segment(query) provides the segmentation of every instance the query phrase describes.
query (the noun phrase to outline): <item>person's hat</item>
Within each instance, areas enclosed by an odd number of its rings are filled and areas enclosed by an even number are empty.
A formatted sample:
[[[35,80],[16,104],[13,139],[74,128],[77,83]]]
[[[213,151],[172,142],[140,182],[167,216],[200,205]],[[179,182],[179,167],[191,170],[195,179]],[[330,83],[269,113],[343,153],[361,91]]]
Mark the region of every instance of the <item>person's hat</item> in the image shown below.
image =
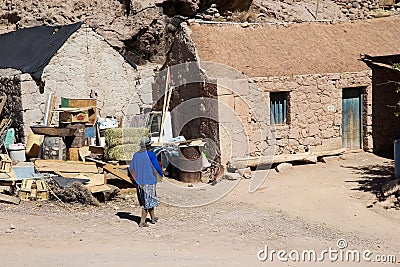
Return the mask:
[[[150,139],[149,137],[145,137],[141,139],[140,143],[140,147],[145,147],[151,145],[153,143]]]

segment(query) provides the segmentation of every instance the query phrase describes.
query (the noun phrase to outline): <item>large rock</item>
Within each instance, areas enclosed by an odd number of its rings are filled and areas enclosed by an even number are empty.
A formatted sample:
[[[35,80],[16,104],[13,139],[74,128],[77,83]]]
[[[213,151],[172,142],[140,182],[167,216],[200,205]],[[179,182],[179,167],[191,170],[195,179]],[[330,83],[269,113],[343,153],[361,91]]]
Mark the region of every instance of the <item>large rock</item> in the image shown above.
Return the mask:
[[[217,5],[217,9],[221,12],[232,11],[247,11],[250,7],[253,1],[251,0],[202,0],[201,3],[201,8],[205,9],[206,8],[210,7],[213,3]]]
[[[199,8],[199,0],[165,0],[167,1],[163,1],[162,5],[164,14],[165,14],[171,17],[171,16],[180,15],[191,17],[191,16],[196,15],[195,14]]]

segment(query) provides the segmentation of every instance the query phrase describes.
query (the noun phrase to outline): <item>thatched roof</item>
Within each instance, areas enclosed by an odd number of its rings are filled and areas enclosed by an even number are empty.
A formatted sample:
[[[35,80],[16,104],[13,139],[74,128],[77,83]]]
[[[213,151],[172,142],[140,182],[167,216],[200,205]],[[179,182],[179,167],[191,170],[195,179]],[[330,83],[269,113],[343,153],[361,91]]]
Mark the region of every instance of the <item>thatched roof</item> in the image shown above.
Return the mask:
[[[199,56],[202,61],[211,61],[226,64],[243,72],[250,77],[283,76],[302,74],[335,73],[368,70],[368,66],[360,60],[360,54],[379,55],[400,54],[400,17],[390,17],[351,23],[335,24],[330,25],[313,23],[292,25],[288,27],[280,26],[265,26],[257,28],[243,28],[239,26],[223,26],[195,25],[191,26],[193,40],[198,50]]]

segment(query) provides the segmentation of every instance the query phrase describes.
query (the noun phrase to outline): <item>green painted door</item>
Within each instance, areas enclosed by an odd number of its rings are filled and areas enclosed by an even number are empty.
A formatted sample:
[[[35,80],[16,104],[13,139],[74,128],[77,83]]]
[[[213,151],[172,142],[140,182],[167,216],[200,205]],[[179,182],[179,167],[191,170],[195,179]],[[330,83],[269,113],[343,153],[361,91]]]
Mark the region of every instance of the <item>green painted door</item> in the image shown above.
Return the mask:
[[[362,115],[362,88],[344,88],[342,95],[342,146],[345,148],[354,149],[358,149],[362,147]]]

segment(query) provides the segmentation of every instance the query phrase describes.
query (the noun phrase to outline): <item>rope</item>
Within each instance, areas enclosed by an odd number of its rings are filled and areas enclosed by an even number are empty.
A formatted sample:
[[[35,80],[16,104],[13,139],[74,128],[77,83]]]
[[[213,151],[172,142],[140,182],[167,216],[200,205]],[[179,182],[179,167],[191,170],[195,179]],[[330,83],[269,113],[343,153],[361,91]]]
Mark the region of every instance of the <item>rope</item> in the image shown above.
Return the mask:
[[[72,210],[57,196],[48,184],[43,178],[42,176],[41,180],[43,180],[48,188],[51,194],[63,205],[60,206],[62,206],[68,210],[68,211],[72,212]]]

